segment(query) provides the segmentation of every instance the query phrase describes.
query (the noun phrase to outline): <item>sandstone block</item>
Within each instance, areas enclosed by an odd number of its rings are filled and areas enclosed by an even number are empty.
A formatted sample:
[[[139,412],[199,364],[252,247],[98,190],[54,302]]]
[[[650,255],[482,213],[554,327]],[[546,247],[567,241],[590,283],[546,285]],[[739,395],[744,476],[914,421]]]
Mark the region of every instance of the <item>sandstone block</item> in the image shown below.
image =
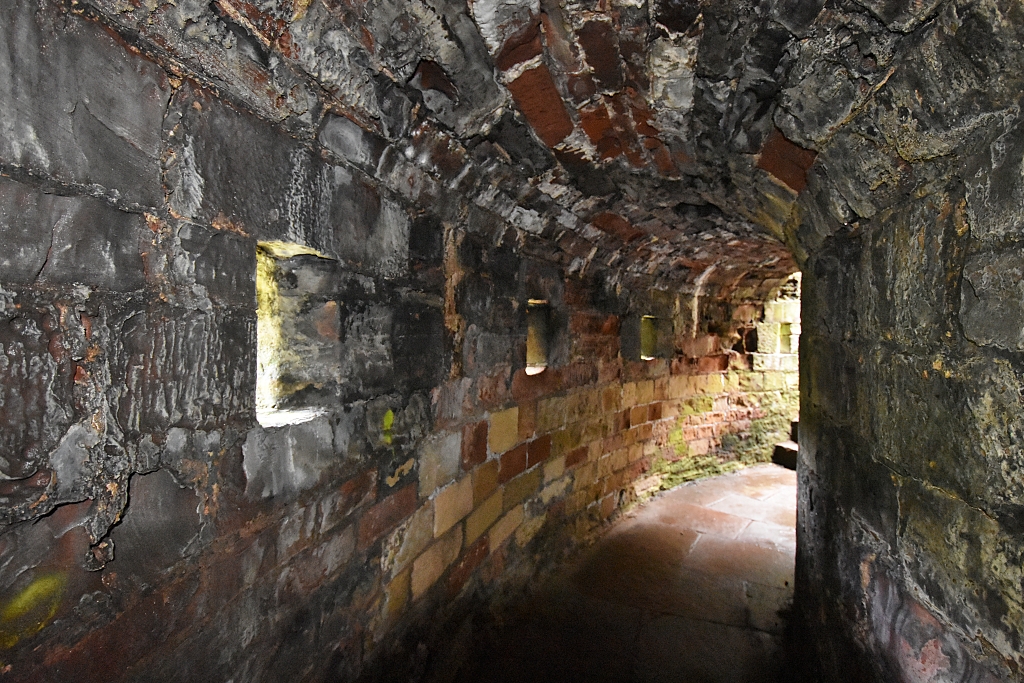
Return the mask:
[[[545,433],[553,431],[563,426],[566,422],[566,402],[564,397],[555,397],[542,400],[538,402],[537,413],[537,432],[541,433]]]
[[[645,380],[636,384],[636,403],[639,405],[647,404],[654,400],[654,384],[653,380]]]
[[[487,530],[500,516],[503,510],[502,499],[502,493],[500,489],[469,515],[466,521],[465,530],[466,543],[471,544],[484,534]]]
[[[542,481],[543,473],[539,467],[509,481],[504,487],[503,498],[503,505],[506,510],[525,500],[536,493]]]
[[[495,460],[491,460],[477,467],[474,471],[472,475],[474,491],[474,505],[478,505],[488,498],[496,489],[498,485],[499,461]]]
[[[414,561],[411,576],[411,588],[413,599],[419,599],[440,577],[448,566],[457,559],[462,545],[462,527],[456,527],[447,534],[439,539]]]
[[[509,511],[494,525],[490,531],[489,536],[490,547],[492,552],[500,546],[519,526],[523,522],[525,515],[525,511],[523,505],[518,505]]]
[[[458,433],[433,435],[425,440],[420,449],[419,474],[419,485],[420,495],[426,497],[431,495],[434,491],[455,479],[459,472],[462,453],[461,435]]]
[[[544,481],[547,483],[559,478],[564,473],[566,465],[566,459],[564,455],[559,457],[555,458],[549,462],[545,463],[543,470],[544,474]]]
[[[489,450],[493,453],[501,453],[510,449],[519,442],[519,410],[517,406],[509,409],[493,413],[489,416],[488,441]]]
[[[528,401],[519,403],[519,440],[525,440],[531,438],[535,433],[536,429],[537,415],[537,403],[534,401]]]
[[[406,570],[397,575],[387,586],[385,590],[384,618],[386,622],[391,623],[399,616],[409,602],[411,582],[411,570]]]
[[[434,524],[433,504],[429,501],[423,505],[404,523],[392,533],[385,545],[381,561],[382,570],[387,573],[399,572],[421,553],[434,538],[433,528]]]
[[[467,476],[439,492],[434,501],[434,535],[439,536],[443,534],[472,511],[473,507],[473,491],[472,478]]]
[[[517,544],[521,547],[525,546],[529,541],[533,539],[543,526],[547,519],[546,514],[542,514],[535,517],[525,519],[515,532],[515,539]]]

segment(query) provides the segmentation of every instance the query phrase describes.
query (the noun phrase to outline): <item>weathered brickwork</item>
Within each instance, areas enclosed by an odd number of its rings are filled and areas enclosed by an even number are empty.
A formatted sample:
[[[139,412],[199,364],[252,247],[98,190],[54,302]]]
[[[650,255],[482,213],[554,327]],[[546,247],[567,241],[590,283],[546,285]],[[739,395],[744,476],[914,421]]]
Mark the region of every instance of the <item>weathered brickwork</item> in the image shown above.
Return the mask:
[[[767,457],[772,442],[790,431],[797,355],[802,359],[797,598],[827,680],[1019,680],[1024,667],[1021,571],[1024,492],[1019,426],[1024,318],[1021,247],[1023,16],[1010,0],[539,2],[535,0],[290,0],[141,3],[112,0],[0,0],[0,670],[7,680],[448,680],[475,626],[626,506],[671,484]],[[526,374],[527,304],[546,301],[547,369]],[[786,278],[800,267],[806,287],[800,319]]]
[[[505,206],[486,178],[496,170],[486,154],[476,159],[428,118],[405,138],[336,115],[280,121],[267,106],[258,79],[233,83],[227,96],[152,45],[141,55],[95,21],[60,6],[9,1],[2,43],[21,46],[1,111],[15,131],[0,146],[0,445],[3,565],[0,569],[0,663],[8,680],[379,680],[407,678],[422,650],[441,654],[465,621],[495,609],[641,495],[679,480],[678,465],[703,457],[722,463],[765,459],[762,422],[792,417],[795,373],[755,369],[754,351],[735,344],[765,316],[764,300],[783,285],[788,261],[768,263],[738,290],[694,290],[684,269],[676,290],[636,276],[637,289],[621,290],[625,271],[602,262],[580,269],[605,234],[630,243],[642,236],[621,216],[601,214],[592,244],[563,232],[561,241],[531,233],[531,215]],[[526,301],[549,302],[548,368],[538,376],[525,374]],[[223,3],[219,9],[284,50],[288,31],[249,15],[249,6]],[[527,117],[546,116],[555,81],[546,71],[546,89],[511,90]],[[641,362],[636,340],[642,315],[659,315],[659,359]],[[540,129],[551,144],[575,125],[563,112]],[[445,91],[444,74],[422,67],[414,86]],[[591,51],[609,38],[604,26],[593,27]],[[293,84],[286,107],[299,107],[303,86]]]

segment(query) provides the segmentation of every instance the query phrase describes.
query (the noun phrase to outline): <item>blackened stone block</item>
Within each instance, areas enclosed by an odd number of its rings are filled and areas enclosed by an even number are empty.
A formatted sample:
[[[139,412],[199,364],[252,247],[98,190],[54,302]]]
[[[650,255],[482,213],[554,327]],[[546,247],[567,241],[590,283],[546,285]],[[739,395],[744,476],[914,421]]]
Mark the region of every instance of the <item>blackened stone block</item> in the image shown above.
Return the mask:
[[[997,240],[1009,235],[1016,235],[1024,224],[1024,136],[1024,127],[1019,122],[1014,128],[994,141],[985,155],[978,171],[968,183],[968,210],[970,215],[972,236],[982,240],[991,239]]]
[[[5,479],[20,479],[32,476],[44,464],[47,451],[55,446],[61,435],[73,419],[68,402],[72,372],[70,361],[59,353],[60,346],[53,345],[58,357],[51,353],[51,341],[57,336],[46,330],[55,328],[56,322],[50,313],[31,314],[24,309],[15,315],[12,309],[10,317],[0,316],[0,471]],[[0,498],[0,504],[6,506],[20,503],[16,491]]]
[[[255,313],[215,310],[208,312],[190,311],[174,308],[158,308],[131,316],[120,329],[118,357],[112,368],[112,385],[119,388],[116,415],[122,429],[131,435],[173,427],[210,427],[230,421],[245,423],[253,416],[255,393]]]
[[[306,422],[269,429],[256,428],[250,431],[243,447],[243,460],[246,479],[246,495],[253,498],[290,497],[313,486],[319,481],[321,473],[335,461],[334,450],[334,433],[327,417],[320,416]]]
[[[1024,253],[1018,250],[995,254],[981,254],[969,259],[965,265],[960,316],[965,336],[977,344],[994,346],[1013,351],[1024,350]]]
[[[408,272],[408,263],[410,220],[408,215],[401,205],[384,194],[364,176],[339,167],[331,167],[326,181],[329,192],[329,221],[328,232],[333,253],[363,270],[390,278],[402,276]]]
[[[0,177],[0,241],[5,246],[0,253],[0,281],[9,284],[28,284],[34,281],[46,262],[54,225],[59,218],[59,211],[54,210],[53,201],[41,201],[41,196],[27,186]]]
[[[506,112],[498,122],[491,129],[488,139],[499,145],[517,162],[523,165],[524,170],[530,175],[534,175],[542,173],[554,165],[554,158],[550,151],[536,142],[527,125],[518,118],[511,112]]]
[[[443,311],[428,306],[409,302],[399,306],[394,318],[393,351],[395,362],[396,380],[408,391],[430,389],[437,385],[447,376],[450,356],[448,334],[445,328]]]
[[[380,137],[365,130],[348,118],[328,114],[320,130],[319,139],[328,149],[366,171],[371,173],[375,171],[386,146],[386,141]]]
[[[311,164],[311,154],[297,142],[270,124],[230,108],[205,91],[182,87],[171,104],[172,115],[168,119],[172,156],[169,161],[168,180],[170,185],[172,210],[185,217],[213,221],[264,239],[284,239],[289,227],[288,209],[301,210],[301,199],[308,199],[308,190],[296,197],[291,207],[286,206],[285,199],[293,175]],[[316,247],[304,240],[301,232],[290,240]]]
[[[52,284],[79,283],[117,291],[128,291],[140,288],[145,284],[142,256],[149,233],[141,216],[116,210],[99,200],[81,197],[63,197],[39,192],[27,185],[0,178],[0,241],[5,247],[0,254],[0,283],[29,284],[36,280]]]
[[[231,232],[205,230],[195,225],[184,225],[179,233],[182,246],[194,260],[194,273],[196,283],[204,287],[211,300],[220,304],[253,308],[255,304],[256,241]]]
[[[425,214],[417,217],[410,223],[409,246],[409,271],[415,287],[428,291],[439,293],[443,290],[445,279],[443,264],[444,238],[445,228],[441,220],[433,214]]]
[[[386,304],[342,301],[341,306],[341,320],[340,377],[345,379],[340,385],[341,394],[345,399],[368,398],[389,392],[395,385],[395,361],[392,351],[395,310]]]
[[[426,214],[416,218],[410,225],[409,250],[409,258],[420,263],[425,267],[440,267],[442,262],[444,243],[444,226],[439,218],[431,214]]]
[[[307,246],[366,271],[389,277],[399,277],[408,271],[409,217],[401,206],[384,195],[368,177],[353,169],[329,164],[311,149],[269,123],[233,110],[203,91],[183,91],[173,104],[178,120],[173,127],[174,155],[169,164],[172,207],[179,214],[248,234],[259,240],[279,240]]]
[[[182,487],[166,469],[143,475],[137,473],[130,478],[130,501],[120,523],[110,532],[114,543],[114,561],[109,566],[111,570],[126,574],[139,581],[150,582],[196,549],[201,525],[201,500],[195,491]]]
[[[163,203],[160,166],[162,120],[171,89],[164,73],[153,63],[129,51],[96,24],[69,14],[55,4],[15,0],[6,3],[0,32],[0,161],[66,183],[98,186],[105,195],[138,205],[155,206]]]

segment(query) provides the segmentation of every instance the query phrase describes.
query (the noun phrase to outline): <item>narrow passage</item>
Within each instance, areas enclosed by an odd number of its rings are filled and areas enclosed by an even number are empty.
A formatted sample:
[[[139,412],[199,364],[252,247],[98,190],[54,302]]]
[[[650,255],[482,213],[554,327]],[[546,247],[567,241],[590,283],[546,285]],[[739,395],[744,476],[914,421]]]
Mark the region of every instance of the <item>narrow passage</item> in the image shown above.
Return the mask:
[[[481,654],[459,680],[492,683],[519,681],[600,682],[757,683],[787,680],[783,643],[786,615],[793,598],[796,485],[795,472],[768,464],[685,485],[665,494],[622,519],[568,571],[551,579],[515,617],[507,621],[486,656]]]

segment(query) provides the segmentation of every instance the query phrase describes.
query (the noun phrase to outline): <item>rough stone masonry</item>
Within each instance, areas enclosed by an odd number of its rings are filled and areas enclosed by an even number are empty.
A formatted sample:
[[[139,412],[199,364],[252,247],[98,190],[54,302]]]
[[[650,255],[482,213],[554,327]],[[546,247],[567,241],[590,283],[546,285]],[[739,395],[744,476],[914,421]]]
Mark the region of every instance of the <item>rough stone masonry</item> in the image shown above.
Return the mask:
[[[1024,364],[1022,66],[1023,8],[1012,0],[591,0],[312,0],[129,2],[118,0],[0,0],[0,666],[7,681],[254,681],[447,680],[476,629],[621,509],[675,481],[766,458],[796,412],[793,324],[801,324],[798,605],[827,681],[1016,681],[1024,667],[1024,480],[1018,422]],[[543,306],[547,369],[526,374],[529,302]],[[785,298],[802,271],[802,320]],[[642,349],[644,318],[655,320],[654,353]]]

